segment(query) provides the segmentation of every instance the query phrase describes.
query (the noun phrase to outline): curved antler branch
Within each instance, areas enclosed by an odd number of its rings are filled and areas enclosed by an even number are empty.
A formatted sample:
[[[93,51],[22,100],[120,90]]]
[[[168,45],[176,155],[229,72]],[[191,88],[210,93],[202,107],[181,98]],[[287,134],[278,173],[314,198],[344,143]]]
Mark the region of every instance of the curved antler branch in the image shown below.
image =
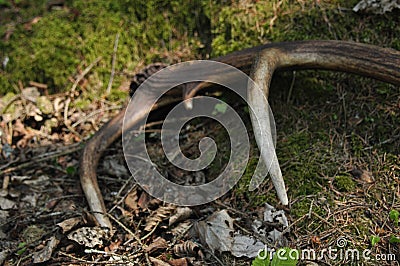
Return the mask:
[[[262,87],[262,92],[253,86],[249,86],[248,91],[249,104],[253,106],[254,113],[251,113],[251,118],[256,140],[261,152],[261,156],[266,165],[270,165],[269,172],[279,198],[283,205],[287,205],[288,201],[283,178],[277,157],[274,149],[271,132],[269,106],[266,100],[269,93],[269,88],[273,74],[276,70],[283,69],[321,69],[348,72],[371,77],[398,85],[400,84],[400,52],[395,50],[382,48],[364,44],[336,41],[312,41],[310,42],[300,42],[282,43],[279,47],[261,50],[254,61],[250,76],[261,89]]]
[[[400,86],[400,52],[395,50],[381,48],[374,46],[354,43],[335,41],[305,41],[300,42],[274,43],[247,49],[214,59],[234,66],[248,73],[256,56],[261,51],[254,65],[252,75],[255,80],[263,89],[264,96],[268,96],[270,80],[275,70],[302,69],[325,69],[349,72],[374,78]],[[97,182],[96,169],[101,155],[111,143],[122,135],[122,125],[125,111],[120,113],[98,131],[86,145],[81,158],[80,167],[80,174],[81,184],[89,205],[100,225],[112,229],[112,225],[106,215],[106,208]],[[287,198],[282,176],[279,165],[278,160],[273,159],[272,173],[275,186],[278,191],[278,195],[283,204],[287,203]],[[132,127],[143,118],[150,109],[144,107],[145,112],[132,115],[129,121]],[[184,98],[193,97],[197,92],[205,87],[203,83],[184,92]],[[266,161],[276,158],[275,151],[267,149],[263,157]],[[265,112],[265,103],[256,103],[258,115]],[[261,123],[260,128],[255,130],[262,132],[264,128],[269,130],[269,124]],[[257,137],[259,145],[263,145],[263,139],[269,141],[261,134]],[[168,101],[163,101],[152,109],[168,104]],[[269,64],[269,68],[264,69],[265,64]],[[141,103],[146,107],[146,100]],[[254,100],[258,95],[252,95]]]

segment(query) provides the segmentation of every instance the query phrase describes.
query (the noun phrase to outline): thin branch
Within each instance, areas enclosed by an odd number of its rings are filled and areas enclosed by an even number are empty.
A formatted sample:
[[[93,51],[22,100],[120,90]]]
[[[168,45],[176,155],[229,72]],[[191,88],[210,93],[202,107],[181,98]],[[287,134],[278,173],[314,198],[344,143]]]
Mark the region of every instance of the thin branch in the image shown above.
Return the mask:
[[[103,265],[111,265],[111,264],[115,265],[116,263],[116,261],[91,261],[77,257],[74,256],[67,253],[61,252],[63,251],[58,251],[58,253],[69,258],[82,263],[92,264]]]
[[[89,72],[102,58],[101,56],[97,58],[78,76],[73,85],[71,88],[71,92],[75,92],[76,88],[79,83]]]
[[[86,121],[92,117],[100,113],[109,111],[117,109],[121,109],[123,107],[120,105],[116,106],[112,106],[107,108],[100,109],[92,112],[86,116],[79,120],[70,126],[73,128],[74,128],[80,124]]]
[[[87,67],[86,67],[84,71],[78,76],[70,90],[70,95],[74,95],[75,90],[79,83],[85,76],[85,75],[89,73],[92,68],[103,58],[101,56],[97,58]],[[71,98],[68,98],[65,103],[64,112],[64,124],[70,131],[78,136],[80,136],[78,132],[77,132],[67,123],[68,119],[68,113],[69,105],[71,101]]]
[[[56,158],[60,156],[69,154],[80,150],[83,148],[80,144],[76,146],[56,153],[53,153],[48,156],[44,156],[41,158],[33,158],[29,159],[29,161],[20,164],[14,167],[8,168],[3,171],[0,171],[0,175],[6,174],[14,171],[19,170],[26,168],[27,168],[40,162],[47,161],[51,159]]]
[[[288,103],[289,105],[290,101],[292,94],[296,78],[296,71],[293,71],[292,81],[291,82],[288,94],[287,101],[287,105]]]
[[[114,77],[115,73],[115,67],[117,51],[119,38],[120,34],[118,33],[117,32],[114,44],[113,56],[112,61],[112,66],[110,79],[107,87],[106,94],[108,95],[110,93]]]

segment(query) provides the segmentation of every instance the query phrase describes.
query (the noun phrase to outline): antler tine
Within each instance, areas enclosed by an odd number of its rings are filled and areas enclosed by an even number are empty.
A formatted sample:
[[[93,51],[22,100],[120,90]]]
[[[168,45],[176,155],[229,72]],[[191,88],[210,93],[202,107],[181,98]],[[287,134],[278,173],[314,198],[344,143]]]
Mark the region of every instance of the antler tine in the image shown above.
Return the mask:
[[[259,55],[255,60],[250,76],[255,83],[250,82],[248,85],[248,99],[250,107],[250,116],[256,141],[259,148],[261,157],[268,169],[272,181],[278,196],[283,205],[288,205],[288,199],[283,178],[277,156],[275,150],[272,134],[270,111],[269,105],[267,99],[269,90],[269,86],[274,72],[278,65],[279,61],[279,52],[274,49],[270,49],[260,53]],[[262,180],[251,180],[255,183],[250,184],[251,190],[258,186]]]
[[[275,70],[284,69],[322,69],[349,72],[374,78],[398,85],[400,85],[400,52],[395,50],[382,48],[374,46],[356,43],[333,41],[309,41],[307,42],[301,42],[281,43],[279,47],[272,47],[268,49],[261,50],[254,61],[250,77],[254,80],[255,84],[249,84],[248,93],[249,104],[252,107],[251,118],[256,140],[260,150],[261,156],[267,166],[270,166],[269,171],[272,181],[277,192],[278,197],[284,206],[288,204],[288,200],[283,178],[273,143],[271,131],[269,106],[267,100],[271,80]]]

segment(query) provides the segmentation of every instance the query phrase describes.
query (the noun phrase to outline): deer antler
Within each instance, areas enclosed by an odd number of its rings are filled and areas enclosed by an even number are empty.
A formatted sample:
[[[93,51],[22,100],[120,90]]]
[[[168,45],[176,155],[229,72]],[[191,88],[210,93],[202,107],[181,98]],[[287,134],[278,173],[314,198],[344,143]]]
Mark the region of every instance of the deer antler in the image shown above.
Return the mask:
[[[310,42],[299,42],[281,43],[279,47],[261,50],[253,63],[253,67],[250,76],[261,89],[265,95],[259,95],[260,91],[251,86],[248,89],[249,104],[253,106],[255,113],[250,113],[257,143],[260,149],[261,155],[266,165],[270,165],[269,172],[281,203],[287,206],[288,202],[284,182],[275,150],[270,132],[270,115],[268,103],[264,100],[268,97],[270,83],[275,70],[286,69],[321,69],[348,72],[371,77],[395,84],[400,84],[400,52],[364,44],[344,42],[340,41],[312,41]],[[260,184],[255,180],[251,187],[256,187]],[[262,117],[263,121],[257,121],[256,117]]]
[[[250,103],[253,107],[255,113],[251,114],[256,139],[261,151],[262,160],[271,164],[270,173],[279,198],[283,204],[288,204],[286,192],[278,161],[273,147],[267,143],[272,143],[271,134],[264,134],[270,130],[267,102],[258,100],[268,96],[270,81],[275,70],[308,69],[324,69],[348,72],[371,77],[400,86],[400,52],[392,49],[387,49],[369,45],[355,43],[335,41],[305,41],[300,42],[274,43],[247,49],[214,59],[214,60],[229,64],[242,70],[248,74],[252,65],[251,77],[263,90],[264,95],[260,95],[250,86],[248,91]],[[100,190],[97,182],[96,169],[101,155],[106,148],[122,134],[122,124],[125,111],[121,112],[98,131],[86,145],[81,158],[80,169],[81,184],[89,205],[100,225],[111,229],[112,225],[105,214],[106,210]],[[150,112],[145,98],[141,102],[144,112],[130,114],[129,126],[134,126]],[[197,92],[205,87],[204,82],[186,91],[184,95],[185,99],[193,97]],[[171,98],[154,105],[152,110],[171,102]],[[264,118],[258,123],[253,119],[256,115]],[[254,187],[258,186],[259,180],[255,180],[250,186]]]

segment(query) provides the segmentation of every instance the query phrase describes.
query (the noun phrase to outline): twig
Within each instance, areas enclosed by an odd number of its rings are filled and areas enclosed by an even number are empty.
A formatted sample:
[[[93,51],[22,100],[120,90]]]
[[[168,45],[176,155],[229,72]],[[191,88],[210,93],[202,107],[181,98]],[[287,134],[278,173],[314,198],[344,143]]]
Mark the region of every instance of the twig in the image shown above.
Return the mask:
[[[68,97],[66,101],[65,100],[64,115],[64,124],[70,132],[80,137],[78,138],[81,138],[81,135],[70,126],[68,122],[69,122],[68,119],[68,111],[69,105],[71,101],[70,97],[69,99]]]
[[[108,256],[112,258],[115,263],[120,263],[127,264],[127,262],[133,263],[132,259],[141,255],[137,253],[133,255],[134,256],[130,258],[129,256],[112,252],[108,252],[94,249],[85,249],[84,252],[88,254],[99,254]],[[119,260],[114,260],[117,259]]]
[[[400,138],[400,134],[394,136],[393,137],[380,142],[372,146],[369,146],[362,149],[365,150],[369,150],[375,148],[373,147],[378,147],[385,144],[391,143],[395,141],[399,138]]]
[[[269,28],[271,32],[272,32],[274,24],[274,23],[278,18],[278,14],[280,7],[283,3],[283,1],[282,0],[280,1],[276,4],[273,5],[273,7],[274,17],[270,19],[269,24]]]
[[[293,75],[289,90],[287,100],[287,104],[291,103],[290,102],[290,101],[292,94],[293,90],[296,77],[296,71],[293,71]]]
[[[222,266],[226,265],[211,251],[207,249],[202,245],[199,243],[195,243],[198,245],[204,250],[208,253]]]
[[[62,255],[70,258],[71,259],[81,262],[89,264],[109,264],[109,265],[117,263],[114,261],[100,261],[102,262],[96,261],[91,261],[76,257],[72,255],[65,253],[61,251],[58,251],[58,253]]]
[[[346,235],[343,231],[336,226],[331,223],[324,218],[319,215],[313,211],[312,210],[312,215],[313,215],[322,221],[326,224],[330,226],[332,228],[337,228],[336,231],[340,232],[342,235]]]
[[[155,231],[160,223],[161,222],[157,222],[156,224],[150,232],[146,235],[139,239],[142,241],[146,239],[152,235]]]
[[[33,158],[28,161],[24,163],[22,163],[14,167],[9,168],[4,170],[5,171],[0,171],[0,175],[9,173],[14,171],[23,169],[31,166],[36,164],[40,162],[46,161],[57,157],[59,156],[66,155],[80,150],[84,147],[80,146],[76,146],[63,151],[54,153],[47,156],[43,156],[42,158],[35,159],[37,158]]]
[[[30,85],[37,88],[41,89],[45,89],[44,90],[48,88],[47,84],[45,84],[33,81],[29,81],[29,85]]]
[[[11,160],[5,164],[1,166],[0,167],[0,171],[5,168],[6,168],[11,165],[19,161],[20,159],[20,157],[15,158],[17,159]]]
[[[71,92],[75,92],[76,88],[79,83],[84,77],[85,75],[89,73],[89,71],[102,59],[101,55],[100,57],[96,58],[89,66],[85,68],[85,70],[78,76],[73,85],[71,88]]]
[[[213,202],[218,205],[223,207],[229,211],[233,211],[231,212],[236,213],[242,215],[242,216],[250,218],[250,215],[249,214],[238,210],[234,208],[229,206],[230,205],[225,204],[218,200],[218,201]]]
[[[153,265],[151,261],[150,260],[148,253],[146,251],[145,256],[145,258],[148,266],[152,266]]]
[[[106,213],[106,215],[120,226],[128,233],[139,243],[142,248],[144,247],[142,242],[140,238],[135,234],[121,222],[113,216],[110,214]]]
[[[119,106],[113,106],[106,108],[100,109],[92,112],[86,116],[79,120],[70,126],[73,128],[74,128],[83,122],[84,122],[90,118],[102,112],[104,112],[117,109],[121,109],[121,105],[117,105]]]
[[[115,67],[117,51],[119,38],[120,34],[118,33],[117,33],[115,38],[113,54],[112,62],[112,66],[110,78],[107,88],[106,93],[108,95],[110,93],[113,81],[113,80],[115,73]]]
[[[142,239],[140,238],[135,234],[121,222],[113,216],[111,214],[107,213],[106,214],[108,217],[119,225],[135,239],[139,244],[142,249],[146,248],[145,247],[143,243],[142,244]],[[144,251],[143,253],[144,253],[147,263],[151,266],[152,265],[150,261],[148,256],[148,252]]]
[[[97,58],[87,67],[86,67],[84,71],[78,76],[70,90],[70,95],[74,95],[75,90],[79,83],[84,77],[102,58],[101,56]],[[67,122],[68,118],[68,113],[69,105],[71,101],[71,98],[69,98],[65,101],[64,114],[64,123],[67,128],[73,133],[80,137],[80,134],[73,129]]]
[[[393,209],[395,204],[396,196],[396,194],[393,190],[393,198],[392,203],[390,208]],[[381,228],[384,228],[389,220],[390,218],[388,214],[386,218],[384,221],[383,226],[382,224]]]
[[[136,189],[137,185],[135,184],[119,201],[107,212],[111,214],[112,213],[114,209],[116,209],[118,205],[122,204],[122,203],[125,199],[129,193],[135,189]],[[124,184],[118,192],[116,196],[116,198],[120,196],[122,192],[128,185],[133,178],[134,175],[131,175],[130,177]]]

